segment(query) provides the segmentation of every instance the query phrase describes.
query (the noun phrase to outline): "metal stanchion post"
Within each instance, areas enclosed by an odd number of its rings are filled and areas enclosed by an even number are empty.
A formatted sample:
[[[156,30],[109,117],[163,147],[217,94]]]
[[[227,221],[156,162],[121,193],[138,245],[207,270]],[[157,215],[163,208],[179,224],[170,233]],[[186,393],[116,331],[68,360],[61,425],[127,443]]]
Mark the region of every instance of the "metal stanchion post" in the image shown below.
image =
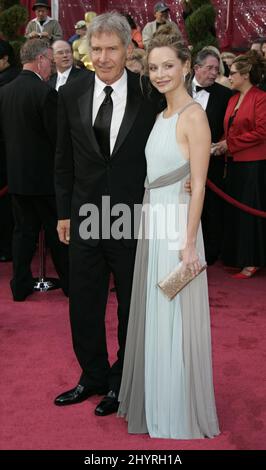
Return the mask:
[[[35,280],[34,290],[36,291],[43,292],[50,290],[58,289],[60,287],[60,283],[59,279],[53,278],[47,278],[46,275],[46,255],[45,240],[45,236],[43,226],[40,231],[39,238],[39,278]]]

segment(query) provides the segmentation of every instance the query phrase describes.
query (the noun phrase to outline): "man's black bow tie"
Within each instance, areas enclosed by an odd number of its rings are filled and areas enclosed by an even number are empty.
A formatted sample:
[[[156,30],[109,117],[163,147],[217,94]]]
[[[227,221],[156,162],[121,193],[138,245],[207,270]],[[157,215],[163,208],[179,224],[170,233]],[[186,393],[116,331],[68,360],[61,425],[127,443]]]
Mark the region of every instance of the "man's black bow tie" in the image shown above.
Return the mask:
[[[206,90],[209,94],[211,91],[212,86],[206,87],[198,86],[197,84],[196,88],[196,92],[198,92],[202,90]]]

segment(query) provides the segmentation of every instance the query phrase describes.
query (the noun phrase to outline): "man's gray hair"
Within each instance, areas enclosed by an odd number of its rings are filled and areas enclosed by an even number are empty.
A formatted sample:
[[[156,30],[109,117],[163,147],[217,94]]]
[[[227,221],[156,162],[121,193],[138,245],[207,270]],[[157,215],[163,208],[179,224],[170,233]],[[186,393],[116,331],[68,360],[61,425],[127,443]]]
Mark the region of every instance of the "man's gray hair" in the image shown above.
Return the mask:
[[[20,57],[22,65],[33,62],[35,61],[37,56],[41,54],[44,54],[47,50],[51,48],[50,44],[44,39],[30,39],[25,42],[21,48],[20,53]]]
[[[215,51],[205,48],[207,49],[201,49],[203,50],[199,51],[194,60],[194,65],[203,65],[206,59],[210,56],[216,58],[220,64],[220,58]]]
[[[131,41],[131,29],[129,24],[127,20],[124,16],[117,12],[113,11],[96,16],[90,24],[88,30],[87,36],[89,45],[91,48],[91,40],[92,36],[100,34],[105,33],[109,34],[114,33],[119,37],[123,45],[127,48]]]

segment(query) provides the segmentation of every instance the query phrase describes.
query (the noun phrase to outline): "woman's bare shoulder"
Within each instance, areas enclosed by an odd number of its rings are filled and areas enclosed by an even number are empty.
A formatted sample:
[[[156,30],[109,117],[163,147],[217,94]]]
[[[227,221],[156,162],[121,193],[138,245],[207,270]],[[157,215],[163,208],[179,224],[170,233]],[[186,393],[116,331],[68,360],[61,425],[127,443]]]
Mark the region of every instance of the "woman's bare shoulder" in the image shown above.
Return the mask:
[[[206,114],[202,107],[199,103],[195,102],[193,102],[193,106],[191,101],[191,104],[187,110],[186,116],[187,122],[191,123],[189,124],[198,123],[200,119],[201,120],[205,121],[207,119]]]

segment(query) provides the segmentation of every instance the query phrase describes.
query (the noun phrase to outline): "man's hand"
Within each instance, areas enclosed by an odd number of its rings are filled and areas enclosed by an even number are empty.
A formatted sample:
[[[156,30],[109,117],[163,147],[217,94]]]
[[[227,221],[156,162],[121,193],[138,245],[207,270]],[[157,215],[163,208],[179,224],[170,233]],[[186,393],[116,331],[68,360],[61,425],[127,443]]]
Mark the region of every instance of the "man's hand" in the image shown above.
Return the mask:
[[[31,38],[38,38],[39,37],[39,33],[35,32],[37,31],[32,31],[29,36]]]
[[[58,221],[57,228],[58,235],[61,242],[68,245],[70,241],[70,219],[64,219]]]
[[[223,155],[227,150],[227,145],[226,140],[223,140],[213,145],[212,153],[215,155]]]

